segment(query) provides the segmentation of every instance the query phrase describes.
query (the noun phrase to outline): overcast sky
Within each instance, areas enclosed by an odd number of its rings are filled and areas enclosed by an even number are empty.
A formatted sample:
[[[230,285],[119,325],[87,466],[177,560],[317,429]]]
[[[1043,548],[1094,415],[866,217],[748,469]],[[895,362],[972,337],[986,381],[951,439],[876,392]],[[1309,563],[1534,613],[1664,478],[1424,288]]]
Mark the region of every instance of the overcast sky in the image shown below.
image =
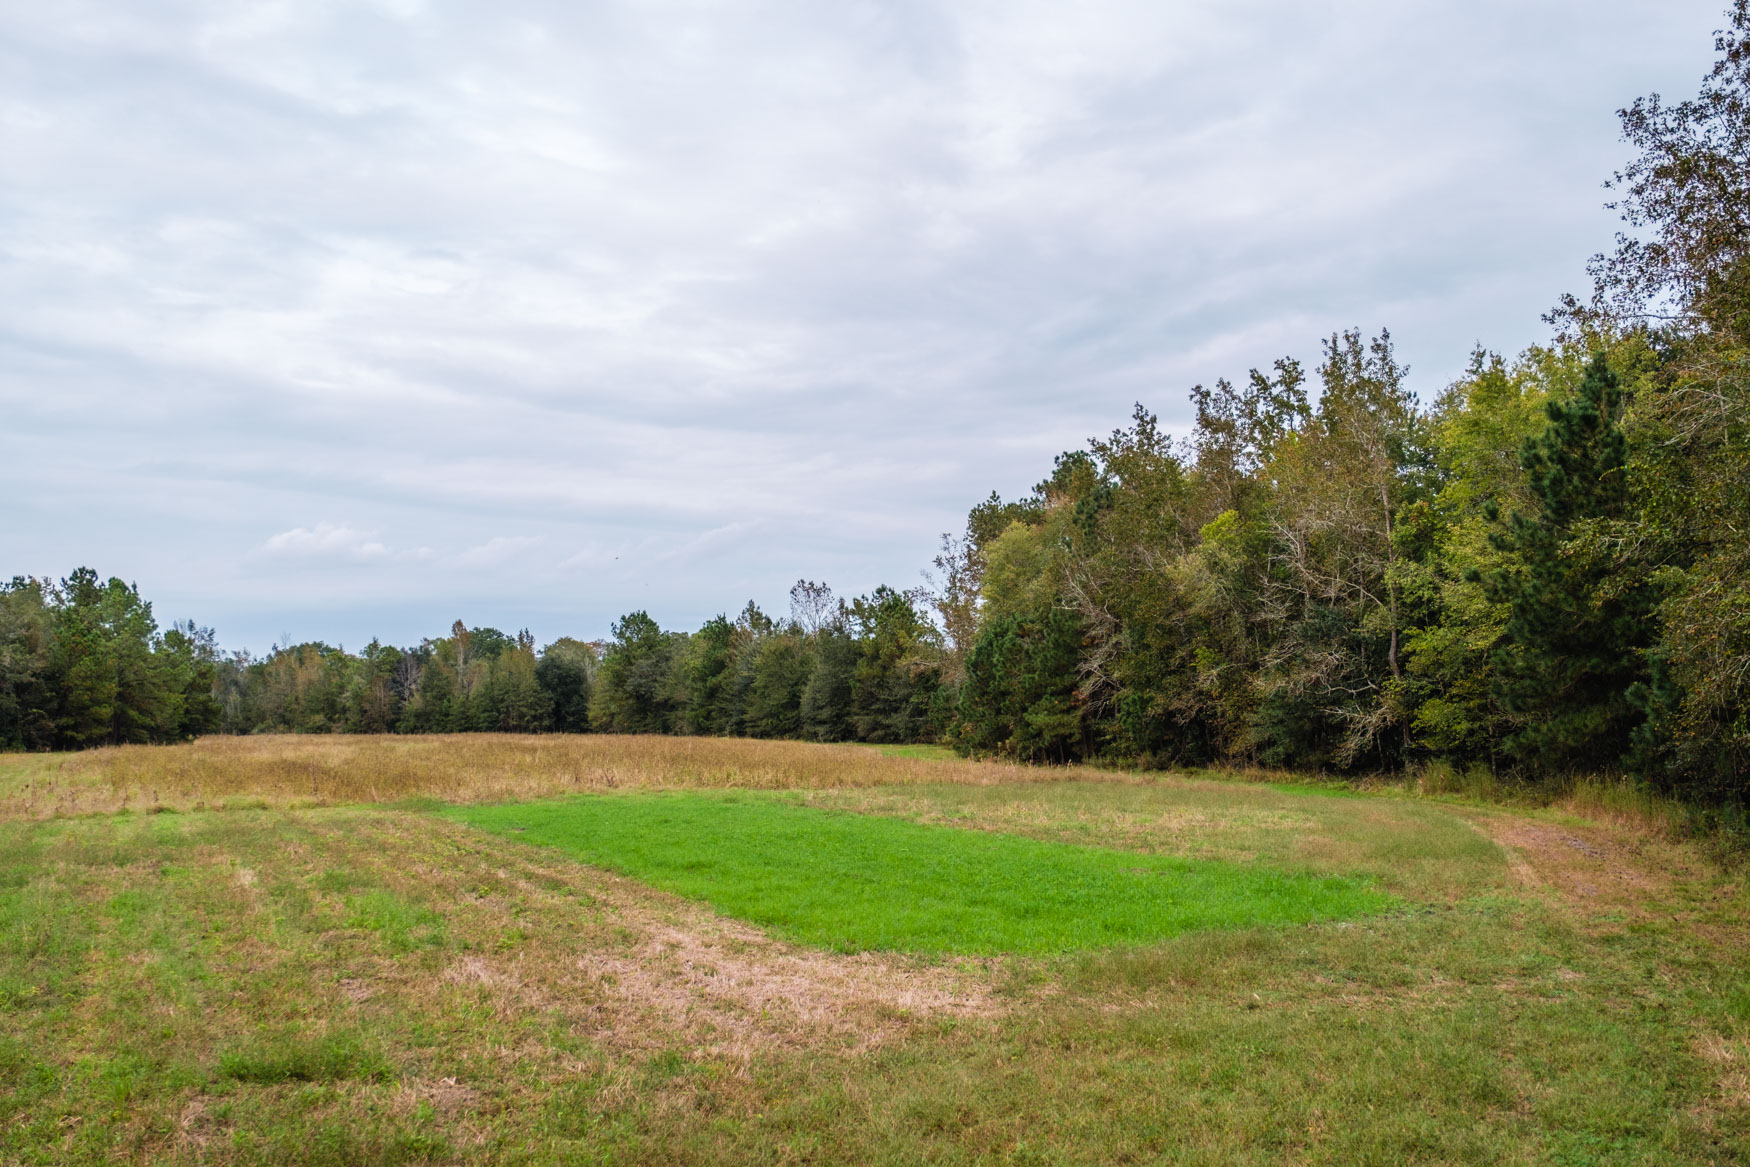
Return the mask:
[[[417,642],[455,620],[593,638],[634,607],[681,628],[752,598],[780,613],[795,578],[824,579],[842,594],[916,583],[941,533],[993,488],[1013,497],[1046,475],[1053,454],[1122,424],[1138,399],[1182,433],[1188,387],[1290,354],[1316,360],[1319,338],[1343,326],[1390,327],[1425,399],[1455,377],[1476,342],[1511,353],[1547,335],[1539,318],[1615,230],[1599,183],[1626,159],[1613,111],[1644,92],[1690,96],[1706,71],[1725,0],[1135,0],[841,3],[329,2],[0,0],[0,574],[63,575],[82,563],[138,583],[161,621],[195,617],[234,649],[294,640]]]

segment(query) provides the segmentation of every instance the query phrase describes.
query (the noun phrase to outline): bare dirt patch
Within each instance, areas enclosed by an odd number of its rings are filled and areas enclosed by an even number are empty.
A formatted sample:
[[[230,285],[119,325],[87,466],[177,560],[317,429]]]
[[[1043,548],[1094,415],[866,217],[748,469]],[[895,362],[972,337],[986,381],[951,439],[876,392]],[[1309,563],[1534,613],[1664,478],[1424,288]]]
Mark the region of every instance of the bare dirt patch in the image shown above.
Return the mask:
[[[352,1003],[358,1004],[369,999],[374,995],[374,991],[363,979],[347,977],[339,979],[338,986],[343,996]]]
[[[176,1120],[174,1144],[183,1151],[201,1155],[215,1139],[223,1139],[229,1130],[228,1124],[218,1121],[209,1110],[207,1097],[197,1094],[186,1103]]]
[[[595,929],[558,949],[543,942],[537,950],[499,957],[466,954],[443,972],[443,981],[485,993],[504,1009],[559,1008],[599,1043],[629,1052],[686,1047],[692,1056],[747,1061],[762,1050],[831,1047],[855,1054],[887,1043],[934,1019],[994,1017],[1004,1010],[992,992],[993,962],[936,963],[879,954],[843,955],[792,945],[691,903],[614,877],[581,869],[610,927]]]
[[[391,1104],[392,1111],[402,1118],[413,1114],[421,1103],[429,1105],[438,1115],[450,1115],[474,1109],[480,1101],[480,1092],[451,1076],[432,1080],[419,1080],[401,1083]]]

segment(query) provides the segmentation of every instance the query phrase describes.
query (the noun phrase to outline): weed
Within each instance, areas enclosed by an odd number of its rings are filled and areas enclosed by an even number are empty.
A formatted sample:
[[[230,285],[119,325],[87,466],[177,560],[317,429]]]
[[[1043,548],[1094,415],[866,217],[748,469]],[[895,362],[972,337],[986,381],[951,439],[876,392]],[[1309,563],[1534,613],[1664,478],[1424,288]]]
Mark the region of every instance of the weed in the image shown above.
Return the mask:
[[[120,746],[61,756],[0,755],[0,818],[35,818],[97,811],[191,809],[196,805],[299,807],[355,803],[426,807],[436,798],[449,802],[498,801],[591,790],[637,788],[724,788],[779,789],[950,781],[990,783],[1064,779],[1065,772],[959,759],[940,747],[868,747],[765,740],[665,736],[464,734],[404,736],[279,735],[210,737],[177,746]]]

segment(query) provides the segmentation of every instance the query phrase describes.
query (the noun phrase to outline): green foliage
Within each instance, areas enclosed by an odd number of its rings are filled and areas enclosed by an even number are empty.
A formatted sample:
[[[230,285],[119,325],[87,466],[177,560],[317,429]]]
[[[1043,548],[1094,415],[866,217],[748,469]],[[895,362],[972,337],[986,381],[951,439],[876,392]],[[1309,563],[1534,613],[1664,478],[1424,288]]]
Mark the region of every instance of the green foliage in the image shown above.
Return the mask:
[[[803,637],[795,632],[763,637],[750,653],[750,682],[747,689],[742,724],[744,732],[749,736],[774,738],[799,737],[802,725],[802,698],[812,673],[814,660]]]
[[[552,695],[539,683],[538,666],[533,639],[525,629],[512,642],[488,659],[490,665],[480,696],[488,728],[506,732],[536,732],[551,728],[554,718],[554,701]]]
[[[1031,761],[1065,762],[1085,750],[1085,734],[1077,692],[1079,651],[1081,639],[1080,620],[1074,613],[1053,606],[1028,618],[1011,614],[987,619],[966,663],[966,678],[959,696],[959,744],[971,752],[1003,754]]]
[[[843,627],[830,625],[812,638],[815,661],[807,683],[800,696],[799,709],[803,736],[811,741],[835,742],[856,740],[856,732],[851,720],[851,702],[853,682],[857,668],[859,649],[858,641]]]
[[[1509,605],[1511,612],[1496,659],[1498,695],[1522,727],[1503,744],[1509,751],[1546,770],[1562,767],[1592,769],[1614,764],[1626,753],[1638,718],[1629,690],[1644,679],[1642,659],[1654,597],[1642,566],[1622,555],[1621,527],[1628,518],[1627,441],[1620,423],[1623,407],[1620,380],[1601,352],[1589,365],[1575,397],[1547,402],[1548,429],[1527,442],[1521,459],[1538,509],[1534,515],[1515,512],[1497,546],[1517,554],[1515,567],[1498,570],[1489,580],[1489,597]]]
[[[1513,732],[1514,723],[1498,697],[1494,663],[1512,607],[1486,594],[1483,579],[1509,569],[1518,560],[1497,543],[1499,510],[1530,510],[1535,506],[1518,455],[1525,444],[1548,424],[1543,404],[1552,392],[1567,392],[1579,373],[1565,352],[1535,349],[1513,365],[1479,348],[1465,377],[1447,389],[1430,418],[1439,485],[1427,503],[1403,515],[1399,530],[1409,553],[1404,579],[1405,596],[1413,611],[1404,642],[1411,735],[1418,748],[1441,758],[1469,760],[1494,759],[1499,743]]]
[[[45,749],[183,740],[218,728],[222,717],[215,692],[220,661],[213,632],[191,623],[177,625],[160,635],[151,607],[133,586],[114,578],[102,582],[92,569],[80,568],[58,584],[19,577],[0,587],[0,748]]]
[[[1628,469],[1660,600],[1645,681],[1632,695],[1646,719],[1635,741],[1634,768],[1663,789],[1693,791],[1711,800],[1742,799],[1750,785],[1750,565],[1750,361],[1750,261],[1743,230],[1750,201],[1750,2],[1734,0],[1729,27],[1716,37],[1717,60],[1697,97],[1670,105],[1651,95],[1620,111],[1624,136],[1640,153],[1614,180],[1624,220],[1636,233],[1619,237],[1615,254],[1594,260],[1598,291],[1590,311],[1567,304],[1571,323],[1665,320],[1649,339],[1660,348],[1660,368],[1640,385],[1628,420],[1633,438]]]
[[[918,611],[912,597],[881,586],[871,596],[853,601],[849,610],[859,638],[859,658],[852,676],[850,699],[851,719],[858,740],[876,742],[909,742],[923,739],[930,729],[931,695],[937,683],[937,644],[935,627]]]
[[[720,615],[708,621],[687,641],[686,650],[679,662],[680,681],[687,696],[685,711],[685,727],[689,732],[703,734],[730,732],[733,727],[734,712],[729,683],[733,678],[731,667],[735,658],[736,629],[726,616]]]
[[[720,614],[691,634],[664,632],[646,612],[633,613],[618,623],[593,685],[592,726],[607,732],[692,733],[837,741],[916,742],[937,738],[949,716],[943,712],[941,676],[946,655],[940,631],[920,607],[924,596],[883,587],[848,604],[836,600],[824,585],[801,580],[792,591],[792,616],[787,622],[775,620],[750,601],[734,619]]]
[[[603,658],[591,705],[592,727],[606,732],[661,733],[673,728],[674,703],[670,695],[669,672],[675,653],[677,638],[662,631],[656,621],[643,611],[636,611],[612,625],[614,639]]]
[[[0,588],[0,749],[49,749],[56,743],[54,707],[58,698],[56,679],[51,671],[55,645],[53,618],[46,587],[38,580],[16,577]]]
[[[1022,518],[994,531],[995,502],[979,504],[967,527],[980,543],[978,627],[955,690],[953,739],[961,750],[1056,760],[1100,755],[1145,764],[1227,761],[1316,769],[1389,770],[1432,758],[1509,774],[1626,766],[1666,785],[1741,792],[1743,767],[1719,739],[1748,743],[1741,695],[1725,714],[1687,687],[1706,661],[1721,671],[1736,661],[1750,621],[1729,606],[1744,590],[1721,579],[1725,560],[1696,556],[1695,492],[1673,482],[1666,443],[1622,388],[1625,377],[1658,402],[1674,356],[1643,333],[1586,333],[1508,362],[1478,351],[1466,376],[1426,411],[1409,394],[1388,337],[1343,333],[1326,342],[1317,406],[1307,404],[1297,361],[1193,393],[1200,427],[1186,448],[1162,442],[1147,410],[1081,456],[1061,456]],[[1721,517],[1750,480],[1734,461],[1731,475],[1715,472],[1712,515]],[[1687,615],[1685,640],[1660,635],[1660,616]],[[1699,561],[1717,583],[1702,590],[1688,565]],[[1702,598],[1719,619],[1702,634]]]
[[[572,638],[561,638],[544,648],[535,667],[535,680],[552,703],[552,728],[558,732],[570,733],[585,732],[589,726],[589,705],[597,659],[594,651],[590,646]]]
[[[52,749],[116,743],[180,740],[206,733],[381,733],[548,732],[707,733],[839,741],[919,742],[937,740],[952,717],[953,693],[940,683],[947,654],[923,593],[880,588],[845,605],[822,584],[799,582],[789,622],[774,621],[750,601],[735,619],[717,616],[692,635],[664,631],[647,612],[633,612],[617,623],[606,646],[563,637],[539,651],[527,630],[514,636],[456,621],[447,635],[403,649],[373,641],[357,653],[321,641],[277,647],[263,657],[220,655],[213,631],[185,622],[158,634],[148,605],[133,587],[82,569],[58,585],[20,577],[0,587],[0,749]]]

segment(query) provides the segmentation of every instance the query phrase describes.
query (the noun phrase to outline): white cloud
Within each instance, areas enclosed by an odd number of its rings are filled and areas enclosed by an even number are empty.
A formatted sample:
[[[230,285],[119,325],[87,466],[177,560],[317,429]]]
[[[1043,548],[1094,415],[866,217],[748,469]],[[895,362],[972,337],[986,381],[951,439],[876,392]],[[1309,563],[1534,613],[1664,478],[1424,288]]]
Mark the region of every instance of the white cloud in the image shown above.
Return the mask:
[[[540,536],[523,536],[505,537],[499,536],[465,550],[456,557],[455,563],[463,568],[480,569],[496,567],[520,556],[544,542]]]
[[[343,524],[321,522],[312,527],[296,527],[270,537],[259,548],[260,553],[268,557],[369,562],[384,559],[390,553],[374,531],[362,531]]]

